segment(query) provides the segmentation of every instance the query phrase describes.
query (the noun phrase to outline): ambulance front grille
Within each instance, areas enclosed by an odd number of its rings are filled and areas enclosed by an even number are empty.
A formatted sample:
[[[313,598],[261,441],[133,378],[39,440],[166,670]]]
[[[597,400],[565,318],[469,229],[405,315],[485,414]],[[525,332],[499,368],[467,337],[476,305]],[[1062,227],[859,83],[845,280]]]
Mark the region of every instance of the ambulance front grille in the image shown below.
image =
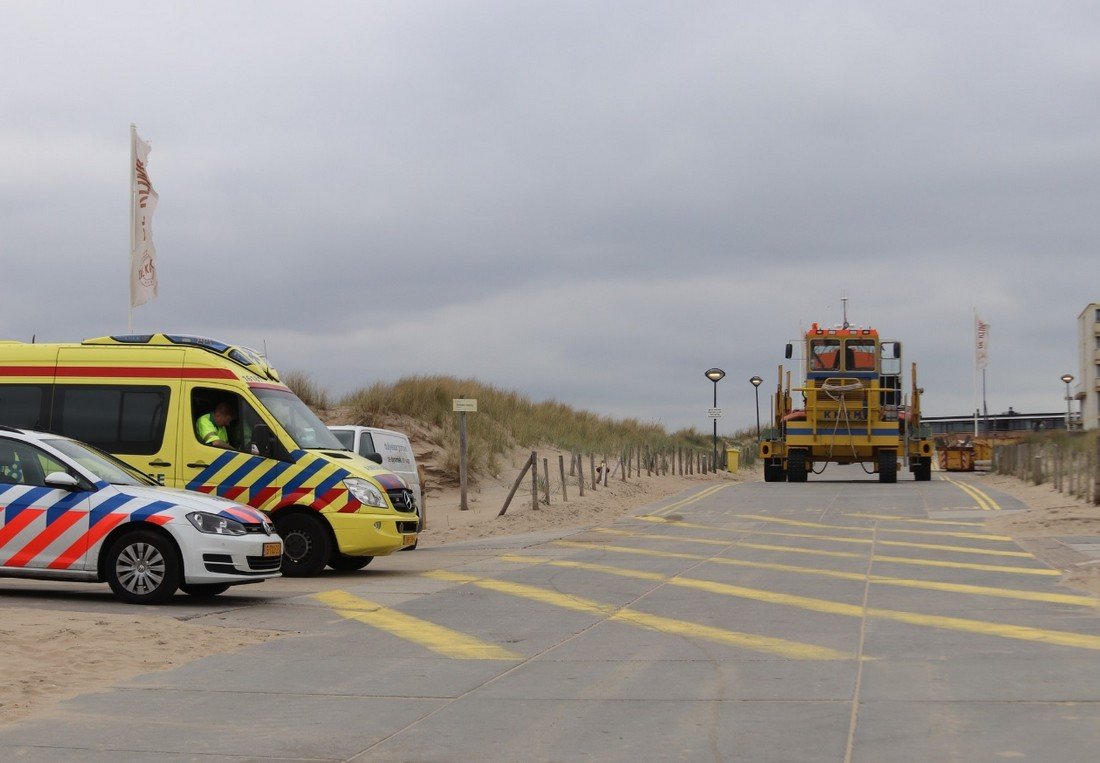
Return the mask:
[[[411,512],[416,510],[416,506],[414,493],[410,490],[403,488],[397,488],[386,491],[395,509],[399,511]]]

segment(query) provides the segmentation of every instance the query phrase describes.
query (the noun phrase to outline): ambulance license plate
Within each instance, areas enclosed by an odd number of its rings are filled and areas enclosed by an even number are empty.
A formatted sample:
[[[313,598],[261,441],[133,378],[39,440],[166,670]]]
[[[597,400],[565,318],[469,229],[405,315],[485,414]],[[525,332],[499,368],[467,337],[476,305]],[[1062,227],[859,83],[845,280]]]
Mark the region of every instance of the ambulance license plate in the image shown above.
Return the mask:
[[[265,542],[263,545],[263,551],[262,555],[265,557],[269,557],[280,556],[282,553],[282,548],[281,543],[275,542]]]
[[[407,546],[415,544],[417,541],[417,536],[414,534],[403,534],[403,545]]]

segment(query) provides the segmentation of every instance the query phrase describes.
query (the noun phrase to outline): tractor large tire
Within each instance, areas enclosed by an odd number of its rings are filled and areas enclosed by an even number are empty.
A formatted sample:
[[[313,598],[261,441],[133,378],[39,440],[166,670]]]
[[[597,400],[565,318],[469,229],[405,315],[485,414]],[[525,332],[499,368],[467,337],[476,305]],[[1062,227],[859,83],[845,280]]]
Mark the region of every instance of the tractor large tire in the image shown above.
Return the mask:
[[[916,481],[931,481],[931,457],[925,456],[923,457],[918,457],[917,461],[912,470]]]
[[[878,451],[878,455],[879,478],[880,483],[896,483],[897,479],[897,451],[888,449],[883,449]]]
[[[764,476],[765,482],[781,482],[785,480],[785,476],[781,461],[777,460],[774,461],[770,460],[764,464]]]
[[[799,482],[806,482],[808,478],[807,465],[806,460],[807,454],[805,450],[799,449],[794,449],[788,452],[787,477],[788,481],[792,483]]]

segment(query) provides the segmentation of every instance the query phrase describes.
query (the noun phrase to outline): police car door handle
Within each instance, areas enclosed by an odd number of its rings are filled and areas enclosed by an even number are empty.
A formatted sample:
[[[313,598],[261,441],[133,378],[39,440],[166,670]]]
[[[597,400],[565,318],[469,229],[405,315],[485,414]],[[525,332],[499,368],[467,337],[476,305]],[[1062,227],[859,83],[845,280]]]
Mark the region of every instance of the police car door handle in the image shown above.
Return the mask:
[[[209,466],[209,464],[199,461],[201,462],[196,462],[188,463],[186,467],[193,468],[204,468]]]
[[[149,462],[150,466],[160,467],[164,467],[171,466],[172,463],[159,459]]]

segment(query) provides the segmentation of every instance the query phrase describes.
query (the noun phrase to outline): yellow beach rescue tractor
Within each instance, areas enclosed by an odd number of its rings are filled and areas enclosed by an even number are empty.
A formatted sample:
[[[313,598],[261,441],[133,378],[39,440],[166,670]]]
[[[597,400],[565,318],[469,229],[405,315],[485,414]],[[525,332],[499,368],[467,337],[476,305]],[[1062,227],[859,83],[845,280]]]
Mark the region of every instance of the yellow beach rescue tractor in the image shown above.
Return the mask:
[[[780,365],[774,408],[774,426],[762,433],[761,452],[767,482],[805,482],[809,473],[822,473],[827,463],[861,464],[867,473],[878,473],[880,482],[896,483],[899,459],[904,459],[917,481],[930,480],[933,445],[928,426],[920,424],[920,390],[916,380],[916,363],[912,367],[912,387],[907,401],[902,383],[901,343],[881,340],[876,329],[852,327],[846,320],[843,326],[825,329],[814,323],[804,337],[806,372],[803,386],[792,388],[790,374]],[[793,356],[792,344],[786,345],[786,359]],[[802,407],[796,408],[793,402],[796,398]]]

